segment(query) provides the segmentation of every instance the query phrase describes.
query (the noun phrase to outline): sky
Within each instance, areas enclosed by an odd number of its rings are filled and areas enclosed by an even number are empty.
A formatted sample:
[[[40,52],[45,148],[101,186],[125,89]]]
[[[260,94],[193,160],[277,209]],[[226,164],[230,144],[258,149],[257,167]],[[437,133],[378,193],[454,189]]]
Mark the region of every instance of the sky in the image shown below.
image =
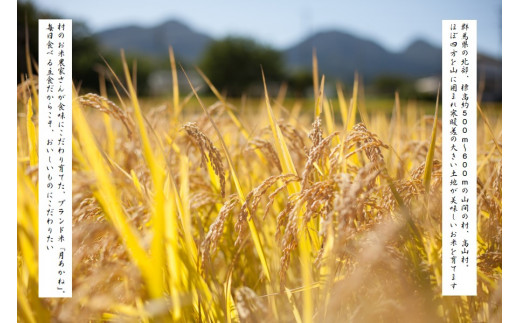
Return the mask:
[[[426,1],[410,0],[356,0],[333,1],[329,0],[316,1],[306,0],[265,0],[261,1],[227,0],[213,1],[191,0],[148,0],[144,1],[116,0],[32,0],[37,7],[59,14],[63,18],[82,19],[93,32],[127,24],[146,26],[153,26],[170,19],[176,19],[185,23],[193,29],[218,39],[229,35],[250,37],[265,45],[280,49],[284,49],[293,45],[315,32],[334,29],[351,33],[357,36],[375,41],[387,49],[395,52],[403,50],[414,40],[423,39],[440,48],[441,42],[441,19],[476,19],[478,23],[478,49],[483,53],[497,57],[501,57],[501,0],[430,0]]]

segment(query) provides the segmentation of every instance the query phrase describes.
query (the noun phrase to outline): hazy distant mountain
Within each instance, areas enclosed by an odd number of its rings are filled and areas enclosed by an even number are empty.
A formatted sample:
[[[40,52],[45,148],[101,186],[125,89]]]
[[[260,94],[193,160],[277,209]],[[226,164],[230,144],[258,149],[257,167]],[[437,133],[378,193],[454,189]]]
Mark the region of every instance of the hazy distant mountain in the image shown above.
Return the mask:
[[[436,62],[436,64],[442,64],[441,58],[442,52],[441,48],[435,47],[428,43],[422,40],[416,40],[409,45],[401,55],[408,61],[413,61],[414,63],[418,63],[426,61],[431,62]]]
[[[359,38],[343,32],[329,31],[315,34],[285,51],[286,61],[291,68],[312,68],[312,49],[316,47],[320,72],[331,78],[335,78],[344,80],[351,79],[357,70],[363,76],[365,80],[369,81],[382,74],[387,74],[414,77],[421,77],[441,73],[441,50],[423,41],[417,41],[413,43],[402,53],[393,53],[388,51],[375,42]]]
[[[289,70],[304,69],[310,70],[312,66],[312,50],[316,47],[320,73],[325,74],[328,80],[352,81],[355,71],[359,72],[367,83],[382,75],[390,75],[403,77],[418,78],[441,74],[441,49],[421,40],[414,41],[403,51],[398,53],[390,52],[375,42],[357,37],[347,33],[338,31],[318,32],[293,46],[282,51]],[[102,31],[96,35],[105,49],[118,51],[122,47],[128,52],[136,52],[156,56],[166,56],[168,52],[168,45],[172,45],[178,57],[187,62],[197,63],[212,38],[202,33],[194,31],[186,25],[177,21],[171,20],[154,27],[125,26]],[[479,67],[485,67],[487,78],[493,75],[495,84],[500,88],[501,72],[501,61],[479,54]]]
[[[95,35],[99,40],[102,46],[107,50],[118,51],[122,48],[129,52],[137,53],[155,56],[164,56],[168,55],[168,47],[172,45],[177,56],[182,58],[186,61],[194,62],[199,59],[206,47],[212,40],[210,37],[204,34],[194,31],[183,23],[173,20],[171,20],[154,27],[124,26],[107,30],[100,32]]]

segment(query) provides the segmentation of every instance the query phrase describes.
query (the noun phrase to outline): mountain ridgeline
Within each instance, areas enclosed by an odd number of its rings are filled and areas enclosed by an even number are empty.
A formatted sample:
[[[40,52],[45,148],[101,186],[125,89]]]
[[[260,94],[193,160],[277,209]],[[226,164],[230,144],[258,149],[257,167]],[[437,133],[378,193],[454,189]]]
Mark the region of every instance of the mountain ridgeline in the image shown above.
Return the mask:
[[[169,45],[173,47],[178,56],[189,62],[193,62],[199,59],[201,55],[207,46],[212,40],[209,36],[192,30],[187,26],[177,21],[171,20],[154,27],[124,26],[106,30],[95,34],[104,50],[119,51],[121,48],[130,53],[143,54],[158,57],[167,55]]]
[[[344,80],[351,77],[357,70],[368,81],[382,74],[400,75],[406,77],[419,77],[440,74],[441,62],[441,49],[434,47],[423,41],[417,41],[413,43],[402,53],[391,53],[375,42],[359,38],[344,32],[334,31],[316,33],[297,44],[282,51],[286,65],[290,70],[299,69],[310,69],[312,62],[311,58],[313,48],[317,49],[320,71],[329,77]],[[153,27],[127,26],[110,29],[100,32],[95,35],[105,50],[116,51],[122,48],[127,52],[160,57],[168,54],[168,45],[172,45],[176,53],[183,61],[194,63],[200,59],[205,49],[213,39],[200,32],[195,31],[182,23],[172,20]]]
[[[403,53],[393,53],[388,51],[375,42],[359,38],[343,32],[331,31],[318,33],[285,50],[284,55],[289,67],[311,67],[311,58],[312,48],[316,48],[320,69],[326,76],[343,80],[348,76],[352,76],[356,70],[362,74],[365,80],[369,81],[380,75],[397,75],[414,78],[441,74],[441,49],[432,46],[422,41],[413,42]]]
[[[326,75],[328,80],[339,80],[345,82],[351,82],[356,71],[362,76],[364,81],[369,83],[382,76],[392,76],[409,79],[415,79],[434,76],[439,78],[441,74],[441,49],[421,40],[414,41],[404,50],[400,52],[390,52],[374,41],[357,37],[345,32],[331,30],[317,33],[306,38],[293,46],[281,50],[285,65],[288,72],[305,70],[310,71],[312,67],[312,50],[316,48],[320,72]],[[210,36],[192,29],[179,21],[172,20],[153,27],[126,26],[110,29],[95,34],[104,50],[116,52],[123,48],[126,52],[155,57],[167,57],[168,46],[172,45],[178,58],[184,63],[197,64],[200,60],[205,50],[213,40]],[[486,70],[486,79],[491,78],[495,85],[495,92],[501,92],[501,61],[491,57],[478,54],[479,70]]]

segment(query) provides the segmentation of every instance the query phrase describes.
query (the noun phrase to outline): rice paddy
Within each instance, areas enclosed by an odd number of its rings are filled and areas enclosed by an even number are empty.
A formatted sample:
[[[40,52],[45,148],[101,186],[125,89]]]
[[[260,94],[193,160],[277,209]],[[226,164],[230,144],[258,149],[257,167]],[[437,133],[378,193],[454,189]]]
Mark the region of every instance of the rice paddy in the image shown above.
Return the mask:
[[[233,104],[199,71],[212,93],[201,98],[194,86],[189,94],[180,95],[177,78],[186,77],[170,50],[173,83],[171,98],[157,106],[138,96],[123,53],[124,75],[109,75],[117,94],[109,99],[103,77],[99,93],[73,94],[73,298],[64,299],[38,299],[38,248],[37,77],[31,75],[19,86],[18,155],[18,315],[21,322],[86,322],[91,321],[144,322],[501,322],[502,161],[500,109],[483,106],[478,115],[478,296],[441,297],[441,263],[442,139],[441,108],[430,102],[426,109],[396,95],[392,112],[367,109],[361,83],[356,80],[350,90],[338,84],[333,99],[324,94],[325,76],[318,75],[318,63],[315,59],[314,95],[311,112],[301,107],[309,102],[285,98],[284,93],[269,93],[265,84],[264,98],[248,98],[243,105]]]

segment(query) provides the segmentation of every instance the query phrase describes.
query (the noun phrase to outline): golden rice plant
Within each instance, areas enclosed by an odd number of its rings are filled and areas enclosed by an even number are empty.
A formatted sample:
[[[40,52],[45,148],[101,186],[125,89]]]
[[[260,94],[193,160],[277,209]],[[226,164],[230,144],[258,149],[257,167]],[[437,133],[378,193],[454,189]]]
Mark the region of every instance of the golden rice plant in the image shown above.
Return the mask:
[[[89,321],[140,322],[441,322],[501,321],[501,130],[500,111],[479,106],[478,143],[478,295],[469,297],[441,297],[441,126],[438,103],[433,118],[411,101],[407,107],[397,95],[392,116],[359,104],[362,85],[357,77],[351,92],[337,84],[337,98],[327,98],[323,90],[325,77],[318,74],[318,63],[314,57],[314,111],[301,111],[302,101],[284,100],[283,88],[275,101],[266,86],[263,99],[248,99],[249,106],[239,109],[215,87],[199,69],[213,96],[201,98],[195,89],[182,98],[179,88],[177,66],[171,49],[172,99],[163,108],[149,105],[151,101],[138,97],[123,53],[124,76],[110,76],[125,89],[114,98],[107,98],[103,79],[99,93],[73,94],[73,297],[68,299],[38,299],[37,104],[35,76],[31,74],[19,87],[18,157],[18,319],[23,322],[85,322]]]

